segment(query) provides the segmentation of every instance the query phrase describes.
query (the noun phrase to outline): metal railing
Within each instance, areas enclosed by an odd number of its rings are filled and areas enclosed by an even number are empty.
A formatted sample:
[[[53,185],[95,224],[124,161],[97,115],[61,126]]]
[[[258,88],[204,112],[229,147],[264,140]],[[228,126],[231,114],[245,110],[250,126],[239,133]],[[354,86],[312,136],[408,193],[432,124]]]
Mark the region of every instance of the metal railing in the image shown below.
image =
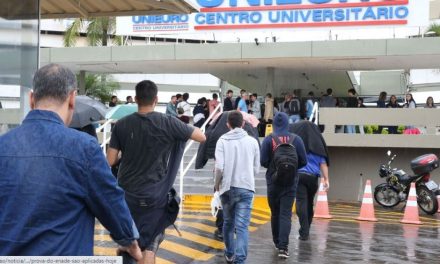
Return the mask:
[[[179,183],[179,193],[182,200],[184,199],[183,187],[183,183],[184,177],[194,163],[196,159],[197,155],[194,155],[186,167],[184,167],[184,159],[185,155],[194,143],[194,140],[190,140],[190,141],[185,148],[181,162],[180,167],[180,171],[179,176],[180,174]],[[205,132],[206,127],[213,118],[216,115],[223,112],[223,108],[221,103],[219,103],[217,107],[212,112],[200,129],[204,132]]]
[[[319,106],[318,102],[315,102],[313,108],[312,113],[310,117],[309,121],[313,121],[317,126],[319,123]]]
[[[108,136],[111,131],[111,124],[115,121],[111,119],[108,119],[101,125],[96,129],[96,133],[99,135],[102,131],[102,141],[101,145],[100,145],[103,151],[105,156],[106,156],[107,144],[110,142],[111,136]]]

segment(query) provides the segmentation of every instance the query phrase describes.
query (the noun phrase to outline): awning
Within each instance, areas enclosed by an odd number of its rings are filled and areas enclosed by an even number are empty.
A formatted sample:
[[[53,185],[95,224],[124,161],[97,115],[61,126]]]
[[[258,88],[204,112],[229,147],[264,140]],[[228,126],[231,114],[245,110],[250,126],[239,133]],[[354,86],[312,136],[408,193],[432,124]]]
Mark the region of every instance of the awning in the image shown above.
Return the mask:
[[[191,1],[185,0],[41,0],[41,18],[71,18],[82,17],[117,16],[149,15],[154,14],[177,14],[197,12],[197,7]]]

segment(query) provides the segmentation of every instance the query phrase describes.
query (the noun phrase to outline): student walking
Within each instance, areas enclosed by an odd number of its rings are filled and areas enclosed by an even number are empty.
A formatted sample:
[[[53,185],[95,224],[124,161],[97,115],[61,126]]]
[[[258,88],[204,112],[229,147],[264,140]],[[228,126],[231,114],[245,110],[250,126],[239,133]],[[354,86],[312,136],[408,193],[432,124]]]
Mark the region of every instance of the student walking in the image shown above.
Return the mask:
[[[115,125],[107,154],[108,163],[112,166],[118,162],[119,153],[122,153],[118,176],[119,185],[124,189],[127,203],[140,234],[139,245],[143,253],[144,258],[141,263],[146,264],[155,263],[155,255],[164,237],[164,232],[167,227],[172,224],[168,207],[169,197],[176,193],[172,188],[182,157],[185,144],[189,138],[201,143],[207,139],[200,129],[185,124],[176,118],[154,111],[158,101],[158,90],[156,84],[150,81],[142,81],[136,85],[136,93],[135,100],[138,105],[138,111],[118,121]],[[184,95],[184,99],[188,97]]]
[[[305,241],[309,239],[309,231],[312,223],[314,212],[313,208],[315,196],[319,186],[319,180],[322,175],[324,182],[324,187],[326,191],[329,189],[329,185],[328,166],[329,162],[327,146],[324,139],[321,134],[318,126],[311,122],[307,121],[302,121],[291,126],[290,127],[290,132],[294,133],[303,140],[307,154],[307,165],[298,170],[299,181],[297,190],[296,203],[296,209],[300,224],[299,235],[298,239]]]
[[[255,189],[254,177],[258,174],[260,165],[259,161],[260,157],[260,152],[258,143],[256,139],[252,137],[242,128],[244,123],[242,114],[238,111],[231,111],[228,115],[228,127],[232,130],[220,137],[216,145],[215,156],[216,160],[215,165],[216,170],[215,185],[215,189],[219,192],[222,204],[224,221],[223,230],[223,235],[226,249],[224,256],[227,263],[244,263],[247,257],[248,239],[248,228],[250,221],[252,205]],[[234,240],[234,232],[236,237]]]
[[[268,169],[266,173],[268,200],[271,211],[271,218],[272,236],[275,246],[278,250],[278,256],[281,258],[287,258],[290,256],[288,251],[289,239],[291,228],[292,207],[295,198],[298,181],[297,169],[304,167],[307,163],[307,159],[304,144],[301,138],[289,132],[289,117],[284,113],[278,112],[275,116],[273,122],[274,133],[265,138],[262,144],[261,157],[261,165]]]

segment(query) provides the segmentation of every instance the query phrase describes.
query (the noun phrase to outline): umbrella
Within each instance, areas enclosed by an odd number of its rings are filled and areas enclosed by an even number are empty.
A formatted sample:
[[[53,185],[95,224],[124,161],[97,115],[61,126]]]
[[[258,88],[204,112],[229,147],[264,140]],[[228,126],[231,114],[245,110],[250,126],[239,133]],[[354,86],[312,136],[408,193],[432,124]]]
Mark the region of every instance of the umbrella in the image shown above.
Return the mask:
[[[126,104],[124,105],[119,105],[115,107],[114,107],[106,114],[105,118],[108,119],[113,119],[117,120],[129,115],[138,111],[138,105],[136,104]]]
[[[81,128],[86,126],[96,121],[103,120],[108,110],[106,106],[100,102],[93,99],[87,96],[77,96],[76,99],[75,109],[70,127],[75,128]]]

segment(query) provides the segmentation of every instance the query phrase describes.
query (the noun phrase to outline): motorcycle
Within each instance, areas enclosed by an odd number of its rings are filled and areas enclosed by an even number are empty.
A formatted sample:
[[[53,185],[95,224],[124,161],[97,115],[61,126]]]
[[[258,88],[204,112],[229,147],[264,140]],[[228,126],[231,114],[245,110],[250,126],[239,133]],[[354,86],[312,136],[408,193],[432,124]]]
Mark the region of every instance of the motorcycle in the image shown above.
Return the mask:
[[[428,154],[418,157],[411,161],[411,169],[415,175],[408,175],[404,170],[393,168],[392,170],[391,165],[397,155],[391,156],[391,151],[386,152],[390,158],[391,157],[387,164],[381,165],[379,171],[379,175],[381,178],[385,178],[386,182],[375,187],[374,196],[376,202],[383,207],[387,208],[391,208],[407,200],[410,189],[411,183],[415,181],[418,206],[426,213],[432,215],[438,211],[438,202],[436,196],[440,194],[439,186],[431,178],[430,173],[434,170],[439,167],[439,160],[437,156],[433,154]]]

